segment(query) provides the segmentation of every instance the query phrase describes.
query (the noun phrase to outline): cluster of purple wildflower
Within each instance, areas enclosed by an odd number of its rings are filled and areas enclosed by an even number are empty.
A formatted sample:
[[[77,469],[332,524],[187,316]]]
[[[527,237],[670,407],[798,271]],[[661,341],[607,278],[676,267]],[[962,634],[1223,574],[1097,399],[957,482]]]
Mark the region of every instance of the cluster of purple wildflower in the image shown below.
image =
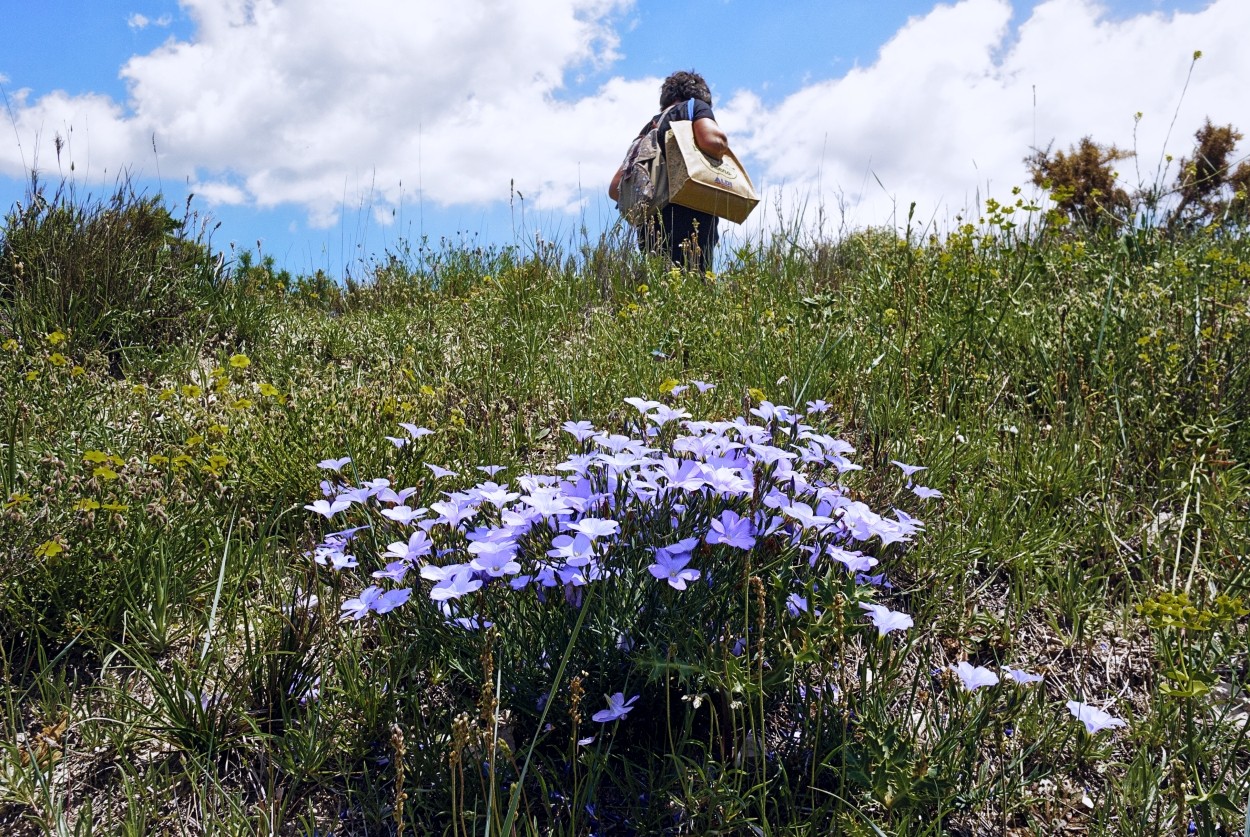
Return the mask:
[[[429,584],[427,595],[448,619],[469,628],[485,625],[466,597],[488,585],[506,585],[516,592],[531,588],[543,596],[559,595],[576,605],[585,587],[620,571],[609,558],[623,536],[621,520],[631,520],[630,543],[643,544],[653,557],[649,573],[679,591],[706,575],[694,562],[699,549],[751,550],[761,538],[773,538],[799,550],[813,568],[822,562],[836,562],[866,584],[885,584],[884,576],[865,575],[878,561],[862,550],[875,538],[881,545],[909,541],[925,524],[900,510],[886,518],[850,496],[837,479],[860,468],[846,457],[855,451],[847,442],[821,432],[803,419],[828,409],[824,402],[809,402],[807,414],[764,401],[747,416],[727,421],[695,421],[687,411],[652,399],[626,398],[638,414],[632,436],[608,432],[581,420],[563,424],[578,449],[554,468],[558,475],[527,474],[502,484],[489,479],[462,490],[448,490],[427,508],[408,505],[416,489],[396,489],[384,478],[351,485],[340,477],[323,483],[324,498],[305,507],[330,519],[357,506],[381,517],[406,537],[387,546],[388,565],[372,575],[393,589],[372,585],[342,605],[343,619],[358,619],[397,608],[411,597],[410,572]],[[312,560],[337,572],[359,567],[350,549],[359,526],[330,534],[312,551]],[[883,613],[895,630],[911,618],[877,605],[870,615],[880,628]],[[323,460],[320,467],[340,475],[351,458]],[[428,429],[404,424],[411,440],[429,435]],[[691,525],[686,513],[697,500],[703,516]],[[656,539],[652,533],[690,531],[684,538]],[[452,470],[429,465],[437,479],[457,476]],[[494,478],[499,465],[480,469]]]
[[[324,498],[305,507],[331,521],[345,511],[365,519],[362,525],[331,533],[310,553],[313,561],[336,572],[359,568],[351,544],[363,526],[376,526],[399,535],[385,550],[386,566],[371,573],[375,582],[340,606],[343,620],[359,620],[405,606],[418,588],[448,622],[471,631],[491,624],[478,609],[481,590],[499,588],[580,605],[587,588],[628,570],[618,553],[643,550],[652,557],[646,572],[679,594],[696,582],[712,584],[713,557],[755,549],[763,539],[788,550],[815,571],[838,566],[859,585],[890,589],[884,574],[869,574],[879,561],[870,552],[895,543],[908,543],[926,524],[901,510],[879,515],[843,486],[842,475],[862,468],[849,459],[854,447],[809,423],[829,405],[810,401],[805,412],[764,401],[744,416],[722,421],[695,420],[685,409],[643,398],[626,398],[637,414],[622,434],[601,429],[584,420],[563,423],[576,448],[549,474],[526,474],[496,482],[501,466],[478,466],[485,477],[468,488],[449,489],[427,507],[411,504],[416,488],[398,489],[382,478],[351,485],[342,475],[351,458],[324,460],[319,466],[335,475],[322,484]],[[865,590],[860,605],[880,636],[913,627],[912,616],[871,601],[873,594]],[[942,496],[938,491],[913,484],[912,477],[925,468],[896,461],[914,495],[922,500]],[[785,604],[792,617],[817,616],[802,591],[792,593]],[[404,423],[400,447],[431,434],[428,429]],[[618,693],[603,718],[620,719],[631,703]],[[436,481],[464,476],[453,470],[427,463]],[[712,385],[694,382],[702,392]]]

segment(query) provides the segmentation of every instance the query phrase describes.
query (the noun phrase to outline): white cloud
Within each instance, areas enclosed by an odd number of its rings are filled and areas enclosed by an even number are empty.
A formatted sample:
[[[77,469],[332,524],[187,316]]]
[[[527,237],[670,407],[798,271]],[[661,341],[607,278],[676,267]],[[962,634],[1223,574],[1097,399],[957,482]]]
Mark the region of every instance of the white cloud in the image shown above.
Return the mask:
[[[1180,157],[1191,152],[1194,132],[1206,117],[1250,130],[1250,98],[1243,93],[1250,63],[1239,34],[1250,30],[1250,5],[1241,0],[1218,0],[1199,13],[1165,15],[1157,12],[1115,21],[1093,0],[1045,0],[1025,20],[1014,26],[1007,0],[963,0],[912,20],[881,49],[875,64],[808,87],[770,108],[749,92],[737,95],[723,110],[722,122],[753,127],[733,137],[754,163],[757,183],[791,212],[805,202],[836,214],[840,200],[852,225],[903,222],[910,202],[917,201],[917,218],[947,220],[987,196],[1005,199],[1014,185],[1030,187],[1023,159],[1033,146],[1065,149],[1084,136],[1139,152],[1139,160],[1122,162],[1121,177],[1130,188],[1153,180],[1164,149]],[[1204,51],[1181,101],[1194,50]]]
[[[150,26],[154,26],[158,28],[168,28],[174,20],[170,14],[164,14],[154,19],[140,13],[132,13],[127,19],[127,24],[129,28],[135,31],[140,31]]]
[[[32,100],[26,90],[15,96],[20,134],[26,147],[49,146],[53,132],[89,132],[89,142],[74,146],[80,158],[90,153],[94,172],[137,165],[152,173],[154,134],[162,176],[191,180],[205,197],[236,203],[242,193],[261,208],[290,202],[305,207],[313,224],[333,224],[341,208],[371,188],[376,205],[388,209],[421,188],[424,199],[441,204],[480,203],[507,198],[510,180],[539,208],[577,204],[579,177],[600,190],[658,87],[658,80],[608,82],[592,97],[569,101],[558,99],[566,74],[581,68],[604,69],[616,58],[617,41],[612,24],[630,0],[463,0],[453,5],[436,0],[364,0],[348,5],[336,0],[284,3],[274,0],[183,0],[197,28],[191,41],[171,40],[150,53],[132,58],[120,70],[130,93],[125,107],[102,97],[70,97],[57,92]],[[25,165],[16,148],[0,147],[0,172],[21,175]]]
[[[512,184],[537,211],[574,210],[599,196],[639,123],[654,110],[659,78],[612,78],[585,96],[568,96],[565,82],[618,68],[617,26],[627,26],[632,0],[361,0],[350,5],[334,0],[181,0],[196,27],[191,40],[170,40],[120,68],[129,92],[124,104],[99,95],[9,93],[22,145],[0,143],[0,173],[22,177],[36,152],[47,169],[56,135],[67,140],[60,167],[109,178],[126,168],[188,182],[210,202],[263,207],[297,205],[313,227],[334,224],[343,210],[367,202],[382,223],[405,201],[480,205],[508,199]],[[1204,116],[1250,131],[1250,97],[1243,95],[1250,57],[1237,41],[1250,27],[1250,2],[1218,0],[1194,15],[1150,13],[1113,21],[1094,0],[1043,0],[1024,20],[1013,20],[1008,0],[961,0],[911,20],[881,50],[874,63],[833,79],[815,81],[780,102],[766,102],[750,89],[737,92],[717,113],[765,194],[787,207],[847,204],[850,223],[888,223],[894,200],[901,215],[915,199],[920,217],[948,218],[988,194],[999,197],[1028,180],[1022,161],[1033,144],[1065,148],[1084,135],[1130,148],[1134,145],[1134,112],[1143,112],[1136,134],[1143,179],[1152,177],[1195,49],[1203,49],[1167,147],[1178,156],[1186,153]],[[136,13],[130,26],[163,25]],[[1137,177],[1133,162],[1124,163],[1126,177]]]

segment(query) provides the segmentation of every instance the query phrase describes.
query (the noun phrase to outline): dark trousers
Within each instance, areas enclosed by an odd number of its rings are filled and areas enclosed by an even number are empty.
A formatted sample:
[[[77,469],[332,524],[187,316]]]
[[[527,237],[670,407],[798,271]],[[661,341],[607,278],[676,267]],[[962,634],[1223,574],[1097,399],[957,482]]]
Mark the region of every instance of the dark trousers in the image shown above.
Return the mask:
[[[674,204],[670,204],[661,211],[657,222],[638,229],[638,243],[642,252],[667,252],[673,264],[702,273],[710,269],[713,262],[714,249],[719,237],[716,216],[694,210]]]

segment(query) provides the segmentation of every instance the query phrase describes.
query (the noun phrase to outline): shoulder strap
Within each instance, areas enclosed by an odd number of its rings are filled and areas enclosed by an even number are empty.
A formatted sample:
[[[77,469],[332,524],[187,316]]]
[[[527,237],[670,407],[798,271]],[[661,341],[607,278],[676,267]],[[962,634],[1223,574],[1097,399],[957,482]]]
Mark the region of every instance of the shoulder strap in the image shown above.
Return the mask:
[[[694,122],[694,115],[695,107],[694,102],[696,101],[692,98],[688,100],[687,105],[688,121]]]

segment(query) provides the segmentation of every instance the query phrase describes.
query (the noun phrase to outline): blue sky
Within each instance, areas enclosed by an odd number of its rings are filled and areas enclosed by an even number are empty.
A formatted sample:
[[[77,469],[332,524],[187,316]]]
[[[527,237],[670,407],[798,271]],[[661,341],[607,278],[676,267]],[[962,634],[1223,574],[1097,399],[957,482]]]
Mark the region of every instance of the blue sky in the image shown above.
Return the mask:
[[[333,0],[95,0],[91,2],[0,0],[0,78],[8,105],[0,135],[0,200],[6,207],[22,197],[26,173],[36,164],[47,181],[71,175],[79,192],[107,190],[121,171],[178,206],[193,191],[195,208],[221,222],[212,245],[261,250],[297,273],[322,268],[337,276],[352,263],[423,236],[502,244],[597,231],[616,219],[602,192],[634,130],[652,114],[659,80],[674,68],[696,68],[710,80],[719,120],[767,199],[742,236],[782,218],[835,227],[893,223],[914,200],[920,217],[939,226],[1026,181],[1022,160],[1033,144],[1064,147],[1086,134],[1141,152],[1121,175],[1129,186],[1153,178],[1165,151],[1183,156],[1203,118],[1250,128],[1250,100],[1242,89],[1250,62],[1237,34],[1250,30],[1250,3],[1243,1],[962,0],[943,4],[924,2],[705,0],[677,3],[654,0],[460,0],[455,4],[407,0]],[[1181,97],[1195,49],[1204,51]],[[67,140],[58,168],[55,139]]]

